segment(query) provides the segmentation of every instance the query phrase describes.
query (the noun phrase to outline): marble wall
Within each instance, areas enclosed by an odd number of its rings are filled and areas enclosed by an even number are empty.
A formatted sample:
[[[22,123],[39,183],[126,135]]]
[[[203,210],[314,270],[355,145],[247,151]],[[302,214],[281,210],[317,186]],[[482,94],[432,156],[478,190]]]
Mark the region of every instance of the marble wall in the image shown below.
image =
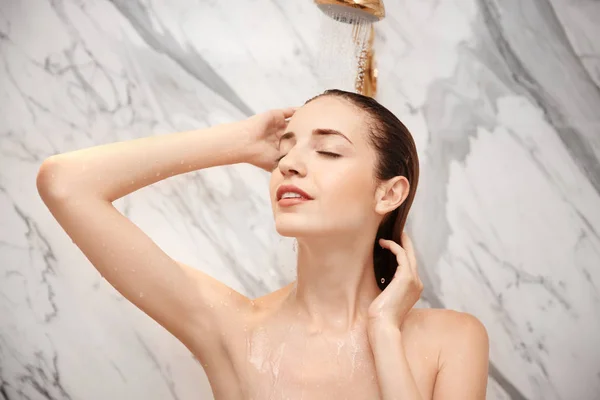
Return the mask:
[[[376,25],[380,85],[377,99],[404,120],[416,137],[422,163],[422,179],[410,223],[426,288],[421,305],[452,308],[473,313],[486,324],[492,341],[488,399],[600,400],[600,3],[592,0],[387,0],[387,18]],[[35,177],[41,162],[49,155],[103,143],[194,128],[241,119],[272,107],[297,105],[328,87],[318,66],[324,18],[310,0],[196,0],[0,0],[0,399],[212,399],[203,370],[183,346],[105,283],[57,224],[36,194]],[[260,296],[290,281],[294,275],[290,242],[275,234],[267,193],[268,174],[245,164],[206,170],[166,180],[119,200],[116,205],[173,257],[198,267],[248,296]]]

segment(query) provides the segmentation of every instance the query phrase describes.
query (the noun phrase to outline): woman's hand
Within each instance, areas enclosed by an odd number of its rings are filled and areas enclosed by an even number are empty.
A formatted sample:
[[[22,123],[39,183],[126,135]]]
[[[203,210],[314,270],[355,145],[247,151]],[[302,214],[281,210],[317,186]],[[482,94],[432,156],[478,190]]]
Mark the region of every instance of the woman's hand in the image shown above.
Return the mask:
[[[391,325],[399,328],[408,313],[420,297],[423,289],[423,285],[418,275],[416,259],[412,242],[406,233],[402,233],[401,241],[404,245],[404,248],[394,241],[381,239],[379,241],[380,246],[391,251],[396,255],[398,267],[392,280],[385,289],[371,304],[368,311],[369,321],[370,328],[383,324],[388,326]]]
[[[255,115],[244,121],[247,125],[250,144],[248,148],[248,152],[247,162],[269,172],[271,172],[275,166],[276,160],[279,155],[279,151],[278,146],[280,138],[284,132],[290,119],[299,107],[288,107],[290,108],[275,109]]]

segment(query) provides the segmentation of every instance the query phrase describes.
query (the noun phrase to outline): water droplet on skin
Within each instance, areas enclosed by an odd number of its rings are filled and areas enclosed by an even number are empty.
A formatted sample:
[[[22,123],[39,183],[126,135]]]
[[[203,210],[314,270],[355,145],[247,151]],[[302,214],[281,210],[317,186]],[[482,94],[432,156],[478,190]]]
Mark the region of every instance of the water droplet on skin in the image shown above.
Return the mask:
[[[143,292],[140,292],[139,295],[140,298],[144,297],[144,296]]]
[[[214,306],[211,302],[210,307],[211,308],[215,307]]]
[[[181,159],[180,164],[184,164],[184,160],[182,160]]]
[[[161,175],[160,171],[159,173],[158,171],[156,174],[157,177]]]

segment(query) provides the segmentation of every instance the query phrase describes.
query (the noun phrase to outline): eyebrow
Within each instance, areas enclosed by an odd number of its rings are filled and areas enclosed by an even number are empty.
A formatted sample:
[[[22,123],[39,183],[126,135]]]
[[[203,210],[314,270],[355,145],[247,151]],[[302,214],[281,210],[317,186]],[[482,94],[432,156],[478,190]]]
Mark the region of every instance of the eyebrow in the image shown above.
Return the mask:
[[[350,143],[353,144],[351,140],[346,136],[340,132],[334,129],[317,128],[312,130],[312,135],[317,136],[325,136],[334,135],[342,137]],[[278,147],[280,147],[282,141],[291,139],[296,137],[294,132],[290,131],[282,135],[279,141]]]

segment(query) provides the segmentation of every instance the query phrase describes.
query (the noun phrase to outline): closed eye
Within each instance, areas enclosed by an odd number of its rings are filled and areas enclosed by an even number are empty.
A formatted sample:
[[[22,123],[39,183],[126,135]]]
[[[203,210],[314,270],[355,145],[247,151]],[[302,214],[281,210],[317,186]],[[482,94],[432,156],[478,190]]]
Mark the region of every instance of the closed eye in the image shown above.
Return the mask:
[[[323,155],[324,155],[328,157],[337,158],[341,157],[341,155],[335,153],[320,151],[316,152]]]
[[[321,151],[317,151],[317,153],[325,156],[333,158],[338,158],[342,156],[339,154],[329,152]],[[286,156],[285,154],[280,157],[276,159],[276,163],[278,163],[280,162],[282,158],[283,158]]]

